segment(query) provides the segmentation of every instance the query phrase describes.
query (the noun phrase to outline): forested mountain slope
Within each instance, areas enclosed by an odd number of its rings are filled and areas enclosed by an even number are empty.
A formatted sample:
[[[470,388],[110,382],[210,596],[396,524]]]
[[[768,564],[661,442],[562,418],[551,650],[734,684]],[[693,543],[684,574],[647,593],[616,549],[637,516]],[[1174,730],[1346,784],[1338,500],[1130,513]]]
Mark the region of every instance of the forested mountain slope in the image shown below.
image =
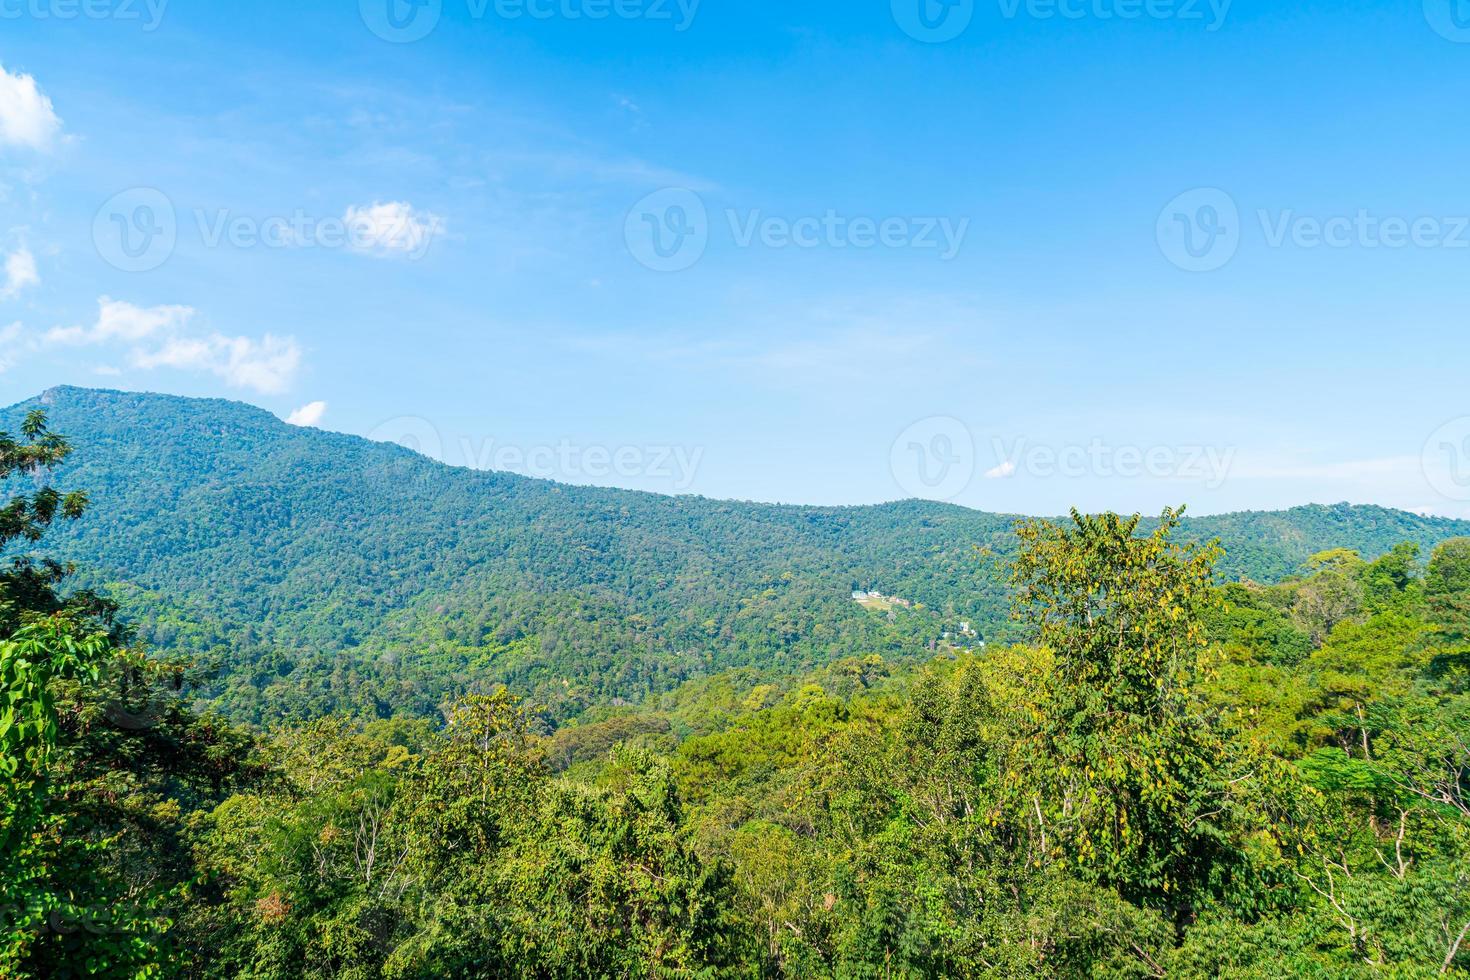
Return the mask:
[[[92,496],[89,519],[55,533],[51,551],[80,565],[84,583],[108,585],[153,644],[204,655],[222,669],[210,693],[241,717],[304,716],[341,708],[378,713],[431,711],[445,696],[503,681],[567,714],[608,698],[637,698],[715,669],[746,664],[789,672],[851,654],[914,654],[963,617],[995,639],[1008,635],[1001,567],[984,549],[1005,555],[1014,547],[1013,517],[918,501],[852,508],[776,506],[591,488],[446,466],[394,445],[285,424],[261,409],[233,402],[59,387],[3,412],[3,427],[13,429],[26,409],[40,406],[78,449],[57,479]],[[1336,506],[1194,519],[1186,527],[1195,537],[1219,537],[1227,552],[1221,574],[1275,580],[1297,571],[1308,556],[1327,547],[1354,547],[1371,558],[1406,539],[1428,546],[1470,532],[1470,523],[1427,518],[1380,508]],[[887,616],[858,607],[848,593],[858,584],[913,600],[924,607]]]

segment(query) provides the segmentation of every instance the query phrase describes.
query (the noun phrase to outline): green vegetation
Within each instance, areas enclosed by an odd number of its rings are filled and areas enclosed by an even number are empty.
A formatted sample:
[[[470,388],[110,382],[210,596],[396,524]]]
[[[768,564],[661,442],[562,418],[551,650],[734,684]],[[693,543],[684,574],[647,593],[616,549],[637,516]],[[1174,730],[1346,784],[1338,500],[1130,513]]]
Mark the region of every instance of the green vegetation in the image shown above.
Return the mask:
[[[1005,563],[1015,556],[1014,518],[919,501],[855,508],[782,507],[579,487],[443,466],[396,446],[287,425],[260,409],[228,402],[58,388],[8,414],[44,407],[54,424],[90,450],[58,466],[58,477],[92,496],[90,518],[56,529],[47,549],[80,567],[78,581],[115,599],[152,648],[187,654],[213,675],[198,693],[233,719],[263,724],[343,713],[379,718],[401,715],[438,719],[456,697],[509,685],[563,721],[619,699],[636,703],[697,678],[744,666],[787,676],[850,657],[923,657],[931,642],[968,620],[989,644],[1024,638],[1010,617]],[[1435,520],[1378,508],[1341,506],[1185,520],[1178,534],[1193,540],[1221,539],[1220,578],[1278,583],[1320,550],[1346,546],[1373,560],[1406,540],[1427,552],[1448,538],[1470,535],[1470,522]],[[856,585],[916,603],[891,619],[850,601]]]
[[[247,729],[202,711],[179,691],[219,692],[193,665],[135,642],[98,595],[61,590],[67,567],[23,560],[0,576],[1,639],[0,976],[395,977],[1085,977],[1435,976],[1470,973],[1470,539],[1320,549],[1275,583],[1219,582],[1220,548],[1170,511],[1154,522],[1104,515],[1019,523],[1006,546],[1012,642],[926,659],[910,648],[861,650],[862,633],[809,657],[712,663],[632,704],[541,699],[537,682],[472,692],[418,718],[356,702],[353,676],[337,677],[344,711],[296,720],[311,704],[297,701],[268,727]],[[58,516],[79,518],[86,502],[40,484],[11,503],[11,539],[37,539]],[[33,415],[20,443],[0,436],[0,466],[40,476],[70,448]],[[88,518],[47,535],[83,542],[108,493],[91,482]],[[861,622],[890,622],[857,606],[845,581],[833,600]],[[178,457],[172,444],[120,455],[136,464]],[[155,609],[194,609],[203,597],[149,599]],[[817,627],[794,622],[793,650]]]

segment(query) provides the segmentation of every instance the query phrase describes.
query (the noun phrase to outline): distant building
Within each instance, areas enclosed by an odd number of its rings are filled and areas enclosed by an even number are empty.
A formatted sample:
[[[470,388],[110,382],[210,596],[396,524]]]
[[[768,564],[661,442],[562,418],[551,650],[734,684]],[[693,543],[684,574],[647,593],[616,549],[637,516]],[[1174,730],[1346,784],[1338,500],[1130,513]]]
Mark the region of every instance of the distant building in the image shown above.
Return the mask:
[[[865,600],[869,596],[864,590],[854,590],[852,594],[852,599],[859,601]]]

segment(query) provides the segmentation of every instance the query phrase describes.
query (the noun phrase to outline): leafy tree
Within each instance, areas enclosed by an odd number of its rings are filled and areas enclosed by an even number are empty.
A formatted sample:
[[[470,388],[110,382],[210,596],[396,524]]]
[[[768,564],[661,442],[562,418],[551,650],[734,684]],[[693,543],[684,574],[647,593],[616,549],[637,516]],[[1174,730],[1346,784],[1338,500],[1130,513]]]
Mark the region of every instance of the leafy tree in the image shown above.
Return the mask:
[[[187,665],[116,645],[127,635],[114,618],[115,605],[85,590],[62,596],[57,587],[72,569],[60,563],[26,556],[14,559],[0,574],[0,915],[0,976],[154,976],[177,961],[167,931],[194,877],[184,817],[187,810],[208,806],[247,779],[250,737],[215,718],[198,718],[179,697]],[[38,489],[14,496],[0,512],[0,544],[38,541],[58,517],[74,519],[83,514],[85,496],[59,493],[47,482],[48,470],[71,453],[67,441],[48,430],[41,412],[26,417],[20,442],[0,433],[0,476],[30,480]]]
[[[1357,553],[1348,549],[1335,549],[1312,556],[1306,564],[1313,574],[1291,590],[1291,614],[1294,620],[1310,637],[1314,645],[1320,647],[1337,625],[1359,615],[1364,606],[1364,592],[1360,577],[1365,564]]]
[[[1457,642],[1470,641],[1470,538],[1456,538],[1437,547],[1431,556],[1424,579],[1424,588],[1432,619],[1444,632],[1448,639]]]
[[[60,729],[52,686],[54,680],[95,675],[109,649],[103,636],[78,637],[63,622],[27,626],[8,639],[0,640],[0,842],[0,952],[0,974],[20,973],[34,960],[39,937],[77,932],[84,922],[90,929],[99,911],[60,882],[76,880],[87,855],[57,833],[59,822],[51,811],[53,796],[49,767],[58,745]],[[126,959],[128,950],[103,943],[88,951],[98,972],[106,972]]]
[[[1216,546],[1176,545],[1169,538],[1180,522],[1177,512],[1166,510],[1152,535],[1138,536],[1139,517],[1073,515],[1070,528],[1036,520],[1020,525],[1021,549],[1014,571],[1017,614],[1031,626],[1053,663],[1030,707],[1033,729],[1017,748],[1020,760],[1013,787],[1017,807],[1030,813],[1033,860],[1073,868],[1086,880],[1117,888],[1125,898],[1184,916],[1226,851],[1221,818],[1228,813],[1229,758],[1221,734],[1199,701],[1200,657],[1207,644],[1203,612],[1214,600],[1210,589]]]
[[[1412,542],[1403,542],[1362,569],[1359,576],[1363,584],[1365,607],[1370,614],[1407,611],[1417,601],[1420,584],[1419,546]]]
[[[40,540],[56,519],[77,520],[85,513],[88,495],[80,491],[62,492],[48,483],[52,468],[63,462],[73,451],[67,439],[48,428],[46,414],[40,410],[29,411],[20,427],[20,440],[0,430],[0,482],[12,487],[27,481],[34,487],[28,492],[15,493],[0,509],[0,551],[17,541],[32,543]],[[0,572],[0,636],[9,635],[26,622],[63,612],[109,625],[115,607],[90,592],[80,592],[64,600],[55,588],[73,570],[71,566],[52,560],[39,560],[26,556],[15,556]]]

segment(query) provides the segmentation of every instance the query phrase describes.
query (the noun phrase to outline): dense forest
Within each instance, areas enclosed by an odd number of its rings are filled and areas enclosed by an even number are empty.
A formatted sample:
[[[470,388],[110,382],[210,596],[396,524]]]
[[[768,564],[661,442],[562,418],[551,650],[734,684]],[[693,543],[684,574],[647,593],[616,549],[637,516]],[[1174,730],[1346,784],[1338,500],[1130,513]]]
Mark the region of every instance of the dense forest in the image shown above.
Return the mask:
[[[262,724],[332,715],[439,718],[452,699],[508,685],[563,723],[601,704],[641,701],[735,667],[788,676],[853,657],[920,658],[967,621],[988,644],[1026,637],[1011,615],[1005,568],[1016,552],[1014,517],[919,501],[851,508],[773,506],[582,487],[445,466],[400,447],[286,424],[261,409],[239,403],[58,387],[0,414],[0,426],[15,431],[26,413],[39,408],[87,450],[57,464],[57,479],[92,496],[89,519],[55,529],[47,553],[78,566],[77,582],[120,602],[127,620],[153,649],[188,654],[197,695],[233,720]],[[1348,546],[1371,560],[1407,540],[1427,551],[1448,538],[1470,535],[1470,523],[1347,505],[1183,520],[1180,540],[1219,540],[1226,551],[1216,567],[1221,581],[1281,582],[1320,550]],[[850,601],[856,586],[906,598],[914,605],[879,615]]]
[[[239,482],[160,486],[144,466],[180,455],[124,451],[153,439],[73,446],[36,410],[0,439],[0,475],[15,489],[0,513],[0,545],[15,556],[0,573],[0,976],[375,977],[980,977],[1435,976],[1470,972],[1470,538],[1318,549],[1269,583],[1223,575],[1223,549],[1171,511],[1150,522],[1107,515],[1013,522],[1008,543],[966,540],[1012,610],[1009,641],[927,655],[902,648],[925,631],[854,633],[810,661],[710,660],[687,681],[671,675],[645,697],[568,706],[513,683],[398,712],[341,699],[336,712],[246,726],[217,711],[234,705],[172,644],[150,647],[105,589],[48,553],[72,555],[118,485],[64,479],[100,471],[85,458],[114,454],[156,503],[158,552],[157,605],[190,627],[207,594],[184,574],[188,546],[223,559],[230,521],[249,521]],[[797,549],[860,524],[903,555],[880,530],[923,511],[751,510],[703,501],[667,502],[587,491],[587,499],[626,500],[626,519],[589,536],[648,535],[653,514],[679,529],[762,526]],[[272,603],[249,587],[265,575],[242,561],[212,593],[237,616]],[[567,488],[437,470],[515,508],[518,495],[572,496]],[[671,556],[628,550],[622,598],[641,574],[675,574]],[[272,486],[253,488],[257,507],[288,507],[292,459]],[[948,552],[936,575],[959,588],[962,558]],[[552,542],[567,543],[544,510],[524,510]],[[791,562],[854,561],[837,546]],[[1238,525],[1268,543],[1267,516]],[[674,629],[673,601],[648,629]],[[894,635],[900,656],[862,643]],[[302,613],[275,611],[277,631]],[[287,553],[274,580],[293,581]],[[507,535],[506,555],[531,544]]]

